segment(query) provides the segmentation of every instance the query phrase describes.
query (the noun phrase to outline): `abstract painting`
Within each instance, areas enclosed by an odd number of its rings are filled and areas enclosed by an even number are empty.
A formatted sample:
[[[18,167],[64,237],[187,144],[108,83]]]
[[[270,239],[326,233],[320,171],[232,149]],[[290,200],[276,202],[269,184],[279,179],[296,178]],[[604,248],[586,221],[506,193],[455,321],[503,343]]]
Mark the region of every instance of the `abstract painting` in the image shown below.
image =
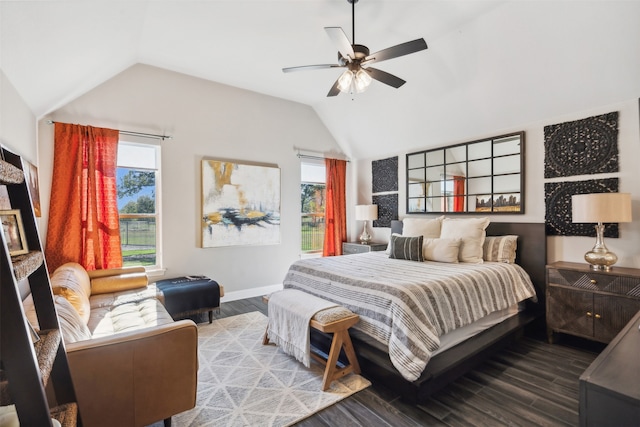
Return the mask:
[[[202,160],[202,248],[244,245],[270,245],[280,243],[280,168],[260,166],[215,160]]]
[[[545,183],[545,193],[546,207],[545,222],[547,235],[576,236],[586,236],[595,237],[595,231],[594,224],[572,222],[572,195],[581,194],[618,192],[618,178],[608,178],[606,179],[600,179],[580,181],[549,183]],[[619,237],[618,223],[612,223],[605,225],[604,237],[616,238]]]
[[[545,164],[544,177],[548,178],[581,175],[618,172],[619,168],[618,159],[618,112],[612,112],[606,114],[583,119],[544,127]]]

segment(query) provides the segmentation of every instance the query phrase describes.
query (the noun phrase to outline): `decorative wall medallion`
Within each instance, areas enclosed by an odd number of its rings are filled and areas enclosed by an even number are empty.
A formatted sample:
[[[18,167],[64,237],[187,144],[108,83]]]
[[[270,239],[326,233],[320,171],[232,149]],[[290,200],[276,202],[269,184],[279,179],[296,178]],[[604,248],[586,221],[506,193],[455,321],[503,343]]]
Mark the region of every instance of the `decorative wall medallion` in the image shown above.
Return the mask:
[[[373,227],[390,227],[392,220],[398,220],[398,194],[385,194],[383,195],[372,195],[372,203],[378,205],[378,220],[373,220]]]
[[[618,112],[612,112],[607,114],[591,117],[575,121],[552,125],[544,126],[545,152],[545,178],[616,172],[619,170],[617,137],[618,133]]]
[[[391,191],[398,191],[398,156],[395,157],[372,161],[372,193],[377,193]]]
[[[572,223],[572,211],[571,196],[575,194],[582,194],[616,192],[618,191],[618,178],[609,178],[607,179],[601,179],[582,181],[549,183],[545,183],[545,191],[546,209],[545,213],[546,235],[552,235],[575,236],[596,236],[594,224],[582,223]],[[605,224],[604,237],[616,238],[619,237],[619,230],[617,222],[610,224]]]

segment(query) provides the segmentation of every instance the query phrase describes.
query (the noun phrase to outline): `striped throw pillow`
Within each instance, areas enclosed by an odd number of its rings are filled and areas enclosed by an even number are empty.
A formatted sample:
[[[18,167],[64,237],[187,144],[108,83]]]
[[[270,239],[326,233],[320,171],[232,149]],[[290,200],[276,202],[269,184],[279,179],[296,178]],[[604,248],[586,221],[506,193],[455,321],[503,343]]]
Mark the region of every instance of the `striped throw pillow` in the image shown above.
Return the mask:
[[[517,244],[517,240],[518,236],[514,235],[506,235],[504,236],[486,236],[483,248],[483,261],[494,262],[515,263]]]
[[[409,237],[397,236],[395,234],[391,236],[389,245],[390,247],[389,258],[400,259],[422,262],[424,261],[423,254],[423,236]]]

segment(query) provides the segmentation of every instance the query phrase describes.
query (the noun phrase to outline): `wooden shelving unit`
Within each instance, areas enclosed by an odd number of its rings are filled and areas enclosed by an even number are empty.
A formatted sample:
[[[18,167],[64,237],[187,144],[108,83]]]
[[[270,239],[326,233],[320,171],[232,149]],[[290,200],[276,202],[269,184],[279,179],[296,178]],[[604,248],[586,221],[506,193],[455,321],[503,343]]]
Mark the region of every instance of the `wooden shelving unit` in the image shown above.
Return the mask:
[[[39,236],[32,204],[24,178],[21,157],[0,146],[0,185],[6,185],[12,209],[20,210],[29,253],[11,257],[4,232],[0,233],[2,244],[0,257],[0,405],[15,404],[20,424],[24,426],[52,426],[52,417],[59,421],[64,427],[81,425],[74,389],[56,312],[48,273]],[[22,306],[19,284],[23,280],[27,280],[32,295],[40,329],[37,333],[39,339],[35,343]],[[45,389],[53,392],[48,394]]]

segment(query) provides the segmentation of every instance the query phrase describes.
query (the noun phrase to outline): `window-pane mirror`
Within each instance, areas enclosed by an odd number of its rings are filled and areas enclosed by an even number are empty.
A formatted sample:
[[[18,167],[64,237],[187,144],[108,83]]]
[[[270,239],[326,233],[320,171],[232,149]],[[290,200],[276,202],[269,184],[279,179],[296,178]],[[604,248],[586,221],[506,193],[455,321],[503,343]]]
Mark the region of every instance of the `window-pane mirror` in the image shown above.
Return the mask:
[[[524,131],[511,134],[434,149],[407,154],[407,213],[471,213],[475,212],[496,213],[524,213]]]

